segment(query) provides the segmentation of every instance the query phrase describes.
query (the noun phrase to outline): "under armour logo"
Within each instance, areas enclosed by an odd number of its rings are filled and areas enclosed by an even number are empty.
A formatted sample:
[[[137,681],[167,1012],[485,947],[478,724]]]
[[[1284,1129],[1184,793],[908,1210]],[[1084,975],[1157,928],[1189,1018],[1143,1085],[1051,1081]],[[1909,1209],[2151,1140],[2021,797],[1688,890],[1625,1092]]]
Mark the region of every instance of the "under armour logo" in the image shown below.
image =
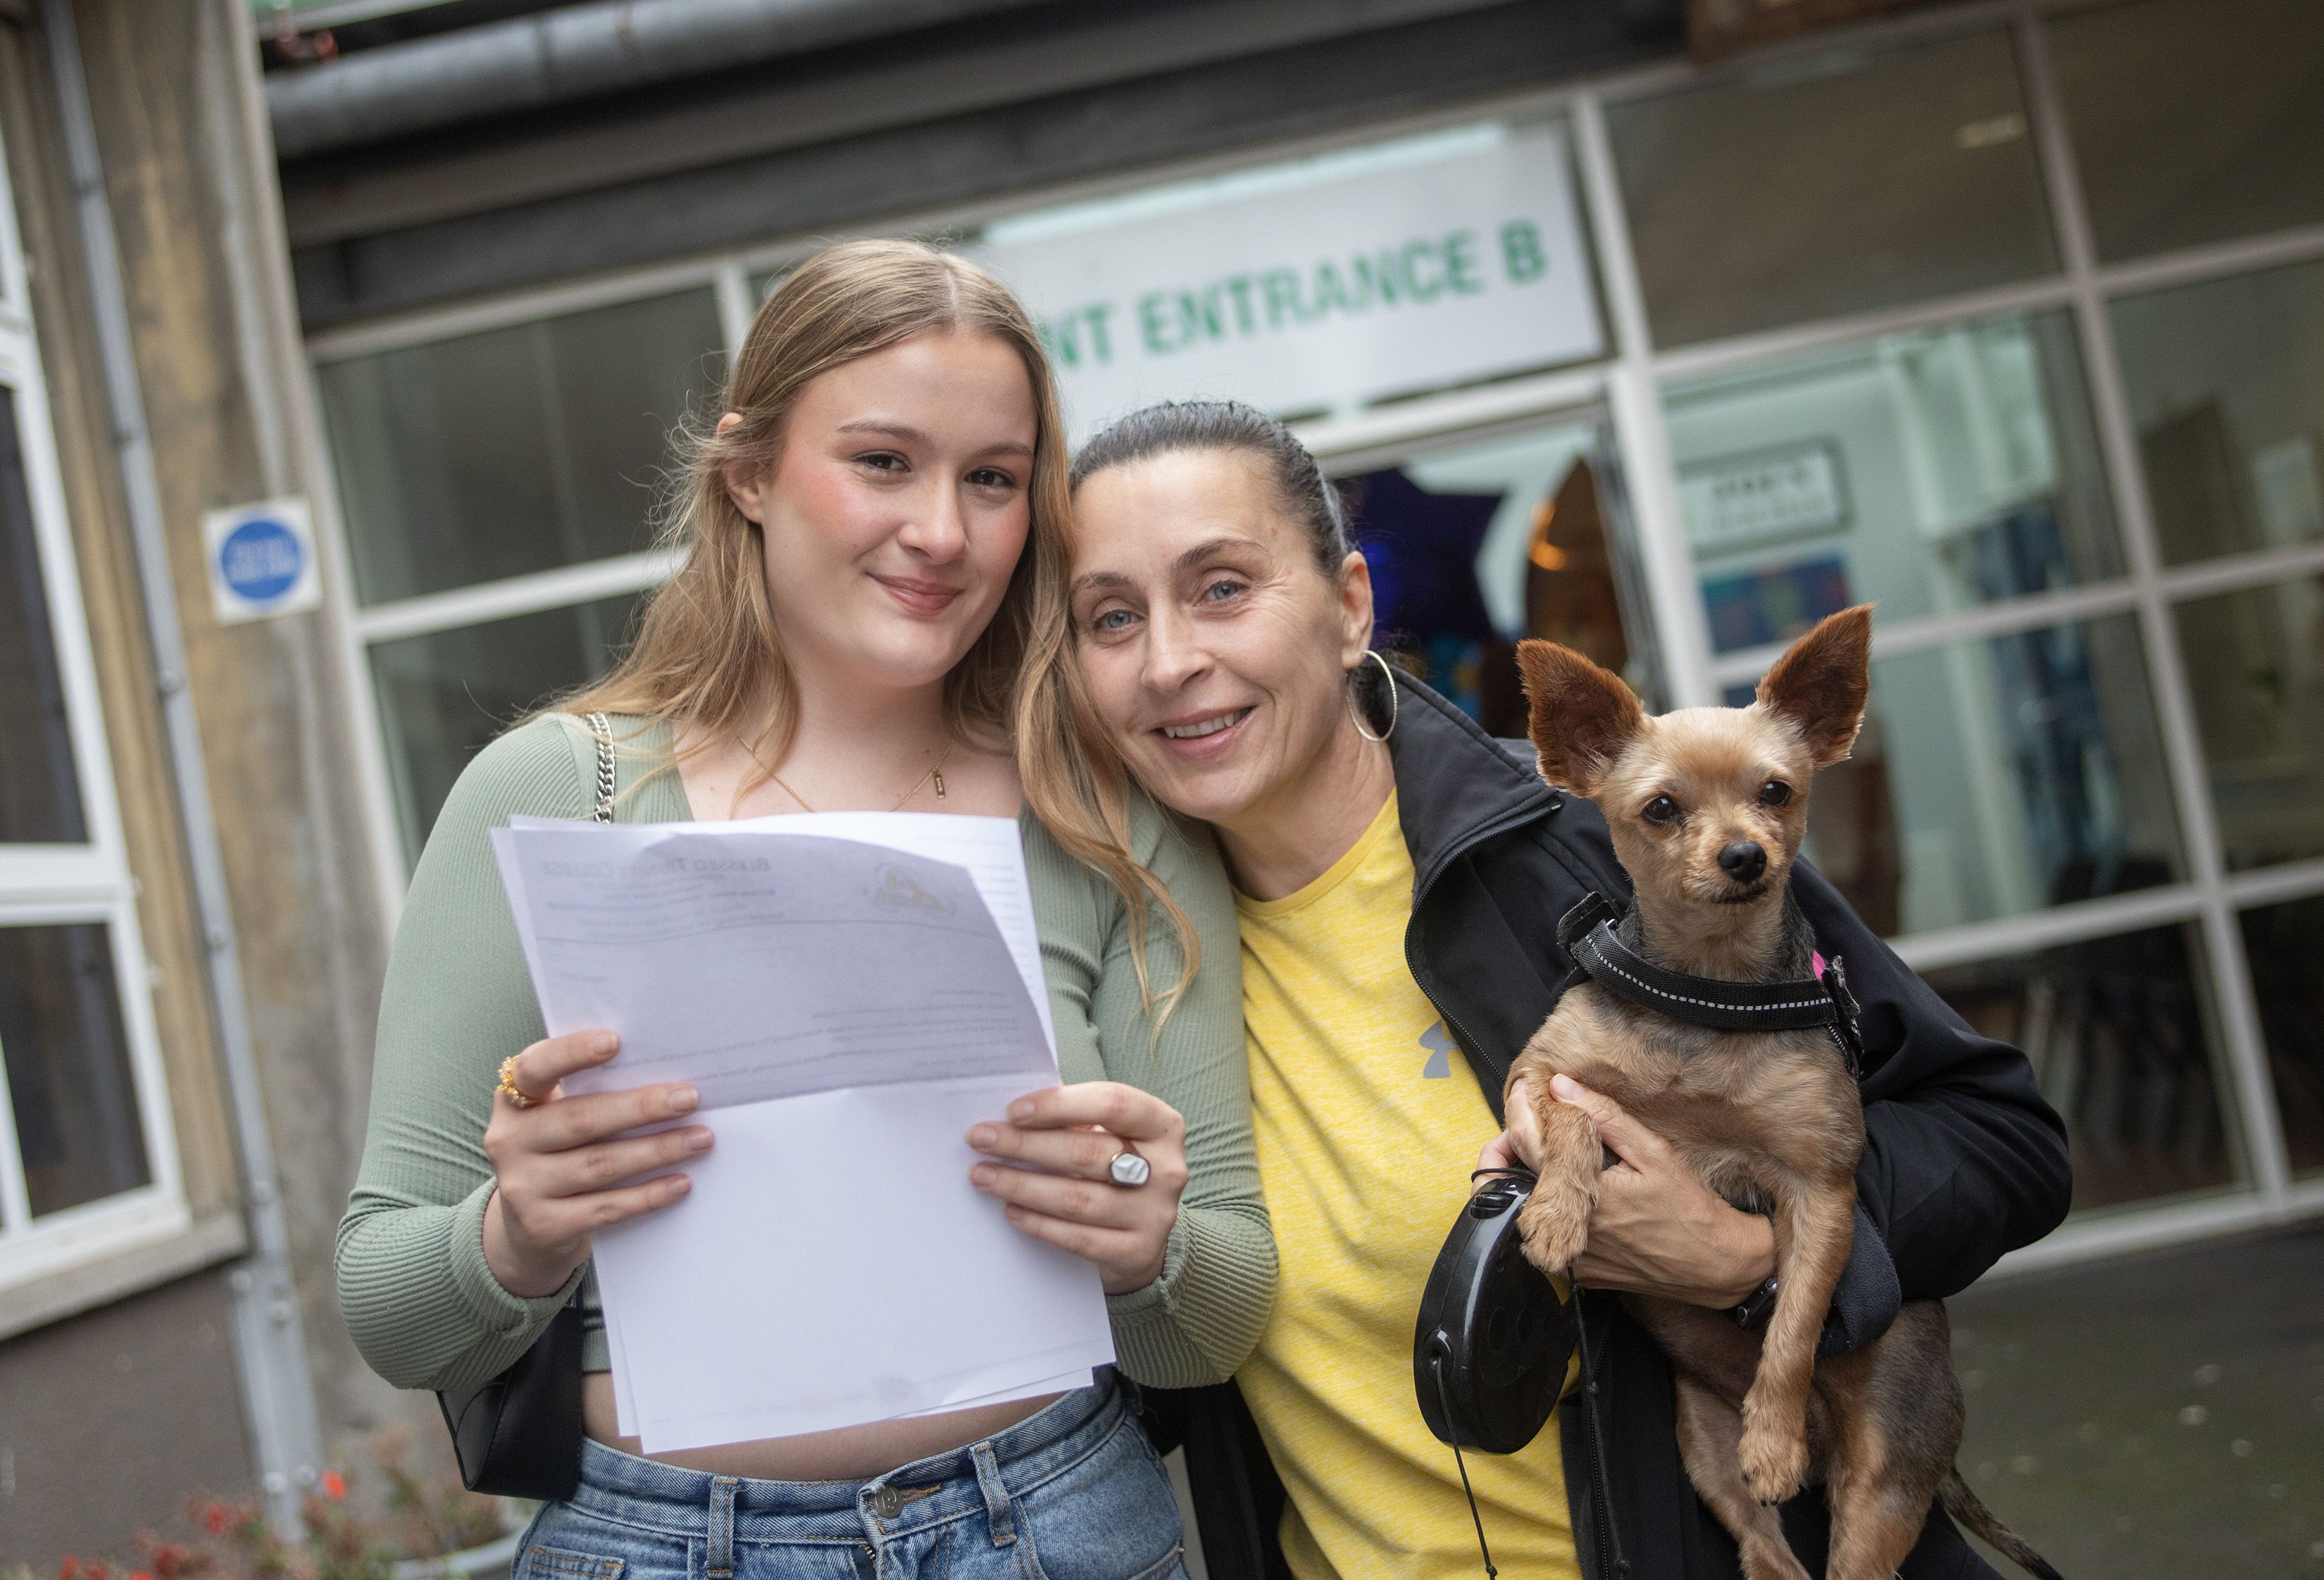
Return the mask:
[[[1422,1072],[1423,1078],[1433,1079],[1450,1078],[1451,1073],[1449,1056],[1455,1047],[1441,1021],[1431,1025],[1418,1039],[1421,1045],[1432,1052]]]

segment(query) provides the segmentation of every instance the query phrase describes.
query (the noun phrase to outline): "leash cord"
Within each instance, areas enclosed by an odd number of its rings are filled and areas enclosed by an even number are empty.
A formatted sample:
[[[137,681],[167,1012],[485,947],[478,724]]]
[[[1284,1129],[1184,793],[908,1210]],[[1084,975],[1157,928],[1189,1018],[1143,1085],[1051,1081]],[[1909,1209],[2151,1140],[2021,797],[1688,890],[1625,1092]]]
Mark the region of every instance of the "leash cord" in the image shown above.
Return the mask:
[[[1455,1427],[1452,1445],[1478,1539],[1488,1580],[1497,1580],[1499,1571],[1492,1562],[1482,1528],[1480,1513],[1467,1474]],[[1443,1373],[1444,1357],[1441,1337],[1433,1347],[1431,1367],[1440,1398],[1440,1408],[1448,1425],[1452,1426],[1458,1420],[1451,1409]]]

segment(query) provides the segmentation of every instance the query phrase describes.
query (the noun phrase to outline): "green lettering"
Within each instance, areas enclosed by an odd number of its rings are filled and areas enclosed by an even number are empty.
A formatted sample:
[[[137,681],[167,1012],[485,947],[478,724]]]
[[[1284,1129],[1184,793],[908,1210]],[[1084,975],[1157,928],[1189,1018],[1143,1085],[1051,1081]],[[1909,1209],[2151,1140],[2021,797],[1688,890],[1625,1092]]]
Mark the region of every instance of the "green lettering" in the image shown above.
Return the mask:
[[[1255,333],[1257,328],[1251,298],[1251,280],[1246,275],[1238,275],[1230,278],[1223,284],[1233,299],[1236,318],[1240,332],[1247,337]]]
[[[1111,358],[1108,318],[1112,305],[1109,302],[1098,302],[1085,309],[1083,316],[1090,329],[1092,346],[1095,361],[1101,365],[1110,365]]]
[[[1424,239],[1408,243],[1402,250],[1400,260],[1405,283],[1416,300],[1425,302],[1434,300],[1444,289],[1441,273],[1423,282],[1419,263],[1424,258],[1433,264],[1435,261],[1434,245]]]
[[[1268,270],[1260,278],[1259,283],[1266,301],[1269,328],[1280,328],[1287,318],[1295,322],[1307,316],[1299,300],[1297,276],[1288,269]]]
[[[1168,326],[1164,309],[1166,294],[1158,291],[1147,293],[1139,300],[1138,308],[1144,345],[1150,355],[1164,356],[1177,348],[1165,339]]]
[[[1314,272],[1314,309],[1319,316],[1336,310],[1344,313],[1354,310],[1358,304],[1351,300],[1339,269],[1333,262],[1326,260],[1318,263]]]
[[[1485,289],[1475,252],[1477,239],[1474,232],[1465,229],[1448,235],[1443,245],[1447,277],[1452,290],[1460,294],[1475,294]]]
[[[1181,331],[1185,337],[1181,344],[1190,344],[1199,338],[1222,339],[1224,331],[1222,302],[1216,286],[1200,292],[1185,291],[1179,292],[1179,312]]]
[[[1360,300],[1367,305],[1376,298],[1382,305],[1393,305],[1398,298],[1398,285],[1393,252],[1383,252],[1376,257],[1360,256],[1352,260],[1352,273],[1360,291]]]
[[[1500,229],[1500,240],[1505,269],[1510,282],[1519,284],[1527,283],[1540,277],[1547,270],[1547,261],[1538,231],[1530,221],[1519,219],[1508,222]]]

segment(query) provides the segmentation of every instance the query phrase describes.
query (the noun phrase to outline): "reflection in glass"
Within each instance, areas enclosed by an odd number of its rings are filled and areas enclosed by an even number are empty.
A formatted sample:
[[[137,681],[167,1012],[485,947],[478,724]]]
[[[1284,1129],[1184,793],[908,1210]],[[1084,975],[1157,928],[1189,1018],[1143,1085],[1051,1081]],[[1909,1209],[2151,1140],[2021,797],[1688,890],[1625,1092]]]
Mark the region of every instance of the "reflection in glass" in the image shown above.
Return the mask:
[[[1665,347],[1864,310],[2045,274],[2058,267],[2014,54],[2006,34],[1994,30],[1885,53],[1786,63],[1729,80],[1609,106],[1607,118],[1654,338]]]
[[[2307,579],[2185,602],[2173,610],[2227,865],[2240,869],[2324,855],[2324,579]]]
[[[2246,911],[2240,919],[2291,1169],[2304,1173],[2324,1170],[2324,897],[2311,897]]]
[[[2237,1183],[2245,1173],[2223,1106],[2228,1086],[2212,1021],[2198,929],[2191,922],[2066,945],[2043,951],[1924,972],[1923,978],[1979,1033],[2021,1047],[2031,1061],[2043,1095],[2068,1123],[2073,1175],[2073,1210],[2080,1211]]]
[[[324,365],[318,375],[340,481],[358,598],[367,605],[647,549],[654,490],[669,461],[668,433],[717,386],[724,354],[714,293],[706,288]]]
[[[2324,263],[2310,263],[2131,297],[2110,305],[2122,373],[2152,503],[2159,550],[2168,564],[2324,540]]]
[[[1851,762],[1818,775],[1810,808],[1810,854],[1876,929],[1889,935],[1924,932],[2171,882],[2183,873],[2176,822],[2165,776],[2136,624],[2127,615],[1912,652],[1875,661],[1869,716]]]
[[[2116,531],[2070,322],[2059,312],[1895,334],[1674,387],[1665,402],[1685,522],[1702,575],[1715,651],[1791,640],[1821,617],[1858,601],[1877,600],[1883,620],[1910,619],[2120,575]]]
[[[2099,256],[2112,260],[2324,220],[2324,32],[2314,0],[2144,0],[2056,15],[2049,23],[2052,56]]]
[[[61,683],[19,436],[14,392],[0,385],[0,843],[82,843],[88,839]]]
[[[488,624],[380,643],[370,651],[408,863],[416,863],[444,800],[466,763],[515,720],[548,698],[607,672],[635,633],[634,621],[647,594],[635,594],[508,618]]]
[[[147,1185],[151,1180],[107,929],[100,924],[0,927],[0,1049],[32,1210],[35,1217]]]
[[[1514,661],[1514,643],[1527,635],[1559,641],[1630,677],[1649,698],[1656,691],[1646,642],[1632,640],[1644,604],[1639,570],[1604,467],[1605,437],[1593,420],[1541,428],[1414,457],[1397,466],[1341,480],[1353,526],[1373,577],[1379,644],[1500,736],[1522,735],[1526,714]]]

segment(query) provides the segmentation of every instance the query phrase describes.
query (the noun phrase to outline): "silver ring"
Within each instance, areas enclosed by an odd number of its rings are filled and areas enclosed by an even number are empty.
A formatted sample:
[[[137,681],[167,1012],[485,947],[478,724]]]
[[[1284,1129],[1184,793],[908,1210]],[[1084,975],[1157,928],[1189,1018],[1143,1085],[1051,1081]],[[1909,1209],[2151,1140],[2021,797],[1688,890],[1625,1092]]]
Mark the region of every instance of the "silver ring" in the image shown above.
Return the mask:
[[[1123,1187],[1140,1187],[1151,1178],[1150,1163],[1134,1150],[1126,1146],[1110,1160],[1109,1174],[1113,1183]]]

